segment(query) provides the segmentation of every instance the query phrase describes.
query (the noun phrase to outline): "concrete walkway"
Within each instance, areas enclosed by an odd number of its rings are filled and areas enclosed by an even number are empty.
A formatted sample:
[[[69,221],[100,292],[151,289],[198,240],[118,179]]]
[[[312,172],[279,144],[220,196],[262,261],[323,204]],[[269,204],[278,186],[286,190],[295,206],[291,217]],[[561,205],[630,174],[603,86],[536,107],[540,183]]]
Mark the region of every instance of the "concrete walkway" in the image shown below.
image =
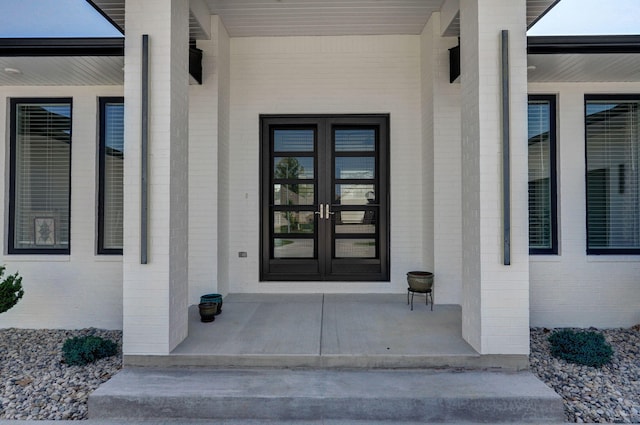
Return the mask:
[[[223,311],[213,323],[200,323],[197,306],[190,307],[189,336],[169,356],[125,356],[125,364],[135,366],[275,367],[340,368],[405,368],[450,367],[474,368],[503,367],[514,369],[527,368],[526,355],[515,359],[508,356],[480,356],[461,336],[461,306],[436,304],[433,311],[425,303],[424,297],[416,296],[413,311],[408,308],[406,294],[313,294],[303,295],[281,294],[231,294],[224,298]]]

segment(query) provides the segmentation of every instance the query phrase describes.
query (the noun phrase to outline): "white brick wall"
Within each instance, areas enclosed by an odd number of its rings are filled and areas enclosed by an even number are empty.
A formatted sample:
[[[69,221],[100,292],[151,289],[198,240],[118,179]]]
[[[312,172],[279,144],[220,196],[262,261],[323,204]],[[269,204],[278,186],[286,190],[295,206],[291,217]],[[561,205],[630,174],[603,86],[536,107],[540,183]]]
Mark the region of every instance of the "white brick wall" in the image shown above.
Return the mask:
[[[423,167],[425,192],[423,211],[430,216],[427,220],[425,235],[425,254],[434,266],[438,303],[461,304],[462,258],[461,180],[460,105],[460,84],[449,84],[449,49],[457,45],[457,38],[440,38],[440,13],[434,13],[422,33],[421,61],[423,118],[422,129],[425,146],[423,153],[423,162],[428,165]]]
[[[188,72],[188,4],[180,0],[128,0],[126,6],[125,75],[125,105],[128,112],[125,117],[125,138],[128,148],[128,160],[125,164],[125,238],[123,288],[124,302],[124,353],[129,354],[161,354],[169,352],[187,335],[188,278],[187,266],[188,246]],[[141,99],[140,90],[141,34],[149,34],[150,95],[149,100],[150,125],[149,130],[149,264],[140,265],[140,117]]]
[[[352,37],[309,37],[235,38],[231,40],[231,113],[228,164],[229,187],[228,200],[220,198],[220,205],[229,205],[229,284],[231,292],[400,292],[406,289],[406,270],[426,268],[422,237],[426,215],[422,209],[424,186],[415,173],[423,167],[422,155],[420,89],[420,36],[358,36]],[[375,282],[259,282],[259,115],[278,113],[390,113],[391,147],[391,283]],[[220,158],[220,172],[224,173],[223,150],[221,145]],[[248,258],[238,258],[237,251],[248,251]],[[225,187],[222,176],[219,185]]]
[[[170,136],[169,142],[170,150],[170,238],[169,242],[170,252],[170,273],[169,277],[170,287],[169,350],[175,348],[188,334],[188,263],[189,251],[188,240],[189,226],[188,219],[189,201],[188,180],[189,172],[188,151],[189,129],[189,99],[188,95],[189,77],[189,55],[187,46],[189,38],[189,5],[181,0],[171,0],[171,63],[170,85],[171,89]],[[151,72],[157,72],[156,68]]]
[[[23,277],[24,297],[14,308],[0,315],[0,327],[39,328],[74,328],[95,327],[113,329],[122,329],[122,256],[96,255],[97,220],[98,96],[122,96],[122,87],[6,87],[2,88],[2,99],[0,103],[0,116],[7,118],[0,120],[0,132],[3,136],[4,149],[0,149],[2,201],[0,205],[3,219],[0,235],[3,245],[0,257],[0,263],[7,266],[6,273],[20,272]],[[71,211],[71,255],[7,255],[7,240],[9,189],[9,99],[19,97],[73,97],[72,118]]]
[[[585,170],[584,95],[601,93],[640,94],[640,83],[538,83],[529,85],[529,93],[553,94],[557,95],[558,109],[557,123],[558,167],[559,256],[530,256],[531,314],[531,326],[562,327],[572,326],[581,327],[627,327],[640,322],[640,257],[633,256],[586,255],[586,223]]]
[[[219,238],[218,249],[219,254],[218,261],[218,292],[225,294],[230,292],[229,266],[230,252],[230,229],[229,225],[230,211],[230,165],[229,161],[230,155],[230,107],[231,101],[230,97],[231,83],[230,77],[231,55],[230,39],[224,26],[221,21],[217,18],[217,29],[218,49],[216,71],[218,75],[218,143],[219,148],[218,157],[218,177],[219,181],[218,212],[219,216],[218,225]]]
[[[463,175],[463,336],[482,354],[527,354],[529,349],[528,313],[529,293],[528,264],[527,177],[520,170],[526,170],[527,158],[526,141],[526,38],[525,31],[526,2],[522,0],[461,0],[462,135]],[[511,266],[502,265],[502,177],[500,59],[500,33],[502,29],[510,30],[511,110]]]
[[[217,46],[217,38],[214,34],[211,40],[199,40],[196,46],[203,51],[203,85],[190,85],[189,90],[189,304],[197,304],[201,295],[217,291],[218,239],[218,206],[217,202],[218,186],[217,162],[218,156],[218,103],[214,101],[217,97],[218,87],[218,74],[215,69]],[[213,31],[217,26],[217,20],[212,26]]]
[[[228,209],[226,202],[218,203],[218,198],[228,191],[228,170],[227,161],[220,159],[228,155],[229,101],[229,38],[223,25],[218,16],[212,16],[211,21],[212,40],[200,40],[197,47],[203,50],[203,84],[190,86],[190,118],[189,183],[189,304],[197,304],[201,295],[214,292],[228,293],[227,265],[228,257],[228,232],[227,227]],[[225,239],[219,239],[219,232]],[[223,278],[219,280],[219,274],[223,274]],[[218,155],[220,150],[224,156]]]

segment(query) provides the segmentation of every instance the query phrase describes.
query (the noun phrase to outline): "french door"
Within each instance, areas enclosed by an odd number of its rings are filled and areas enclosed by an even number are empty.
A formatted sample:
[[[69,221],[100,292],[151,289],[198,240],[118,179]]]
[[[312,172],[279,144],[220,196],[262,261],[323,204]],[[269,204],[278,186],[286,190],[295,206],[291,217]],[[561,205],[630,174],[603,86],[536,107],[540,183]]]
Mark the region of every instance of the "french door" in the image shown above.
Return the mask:
[[[389,119],[387,115],[289,116],[261,116],[261,230],[261,280],[342,280],[346,281],[367,280],[389,280],[389,185],[388,148]]]

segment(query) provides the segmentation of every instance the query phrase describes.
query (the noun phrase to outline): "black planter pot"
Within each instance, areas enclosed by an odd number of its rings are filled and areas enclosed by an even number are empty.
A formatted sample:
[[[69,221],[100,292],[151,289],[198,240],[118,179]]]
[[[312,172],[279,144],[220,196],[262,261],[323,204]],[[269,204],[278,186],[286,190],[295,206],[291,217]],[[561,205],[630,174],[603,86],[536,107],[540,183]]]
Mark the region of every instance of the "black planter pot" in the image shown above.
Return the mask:
[[[217,310],[216,315],[220,314],[222,310],[222,306],[223,302],[221,294],[207,294],[202,296],[201,295],[200,303],[217,303]]]
[[[215,320],[215,316],[218,310],[218,303],[212,302],[205,302],[198,305],[199,309],[199,313],[201,318],[201,322],[211,322]]]

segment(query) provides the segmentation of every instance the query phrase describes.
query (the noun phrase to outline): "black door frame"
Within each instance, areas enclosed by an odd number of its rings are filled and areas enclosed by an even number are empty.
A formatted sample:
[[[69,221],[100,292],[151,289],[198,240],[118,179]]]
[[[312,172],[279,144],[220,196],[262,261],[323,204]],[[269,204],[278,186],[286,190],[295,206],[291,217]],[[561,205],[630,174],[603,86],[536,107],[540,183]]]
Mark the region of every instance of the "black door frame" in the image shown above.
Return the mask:
[[[260,281],[390,281],[390,225],[389,114],[377,114],[305,115],[287,114],[285,115],[260,115]],[[314,195],[314,206],[301,208],[310,211],[315,211],[319,202],[319,197],[331,198],[326,194],[333,193],[335,185],[334,167],[332,162],[334,141],[332,127],[357,127],[360,126],[377,127],[376,154],[377,207],[379,212],[376,223],[377,227],[377,254],[375,259],[334,259],[333,244],[334,236],[332,222],[315,218],[317,237],[314,248],[317,259],[272,259],[271,247],[272,230],[270,202],[272,189],[271,172],[271,162],[274,155],[272,143],[272,132],[274,128],[315,128],[314,164],[315,170],[314,182],[316,189]],[[331,208],[350,209],[332,203]],[[325,178],[317,178],[321,172]],[[326,151],[320,154],[320,149]]]

